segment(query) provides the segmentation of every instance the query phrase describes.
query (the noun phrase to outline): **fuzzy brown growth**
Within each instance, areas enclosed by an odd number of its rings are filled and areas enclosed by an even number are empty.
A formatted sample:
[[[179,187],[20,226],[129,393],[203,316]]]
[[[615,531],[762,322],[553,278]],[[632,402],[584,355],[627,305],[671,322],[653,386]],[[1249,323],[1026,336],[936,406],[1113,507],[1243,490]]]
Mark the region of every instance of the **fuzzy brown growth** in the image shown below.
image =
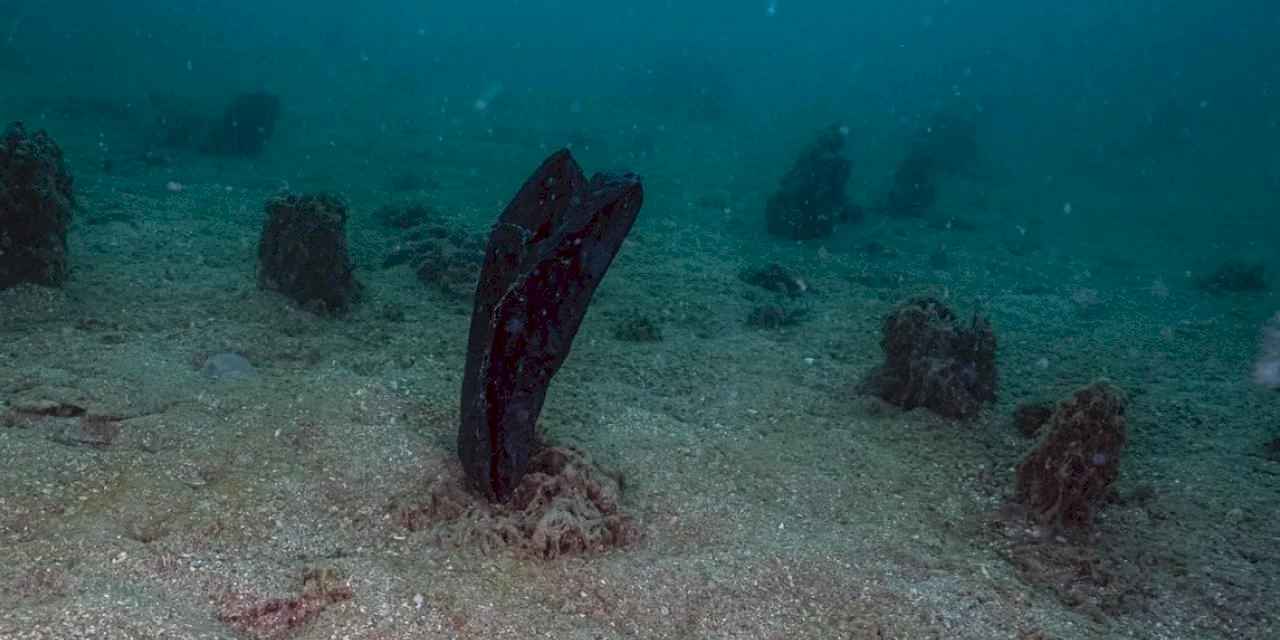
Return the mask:
[[[352,599],[353,593],[350,587],[342,583],[332,569],[308,570],[304,575],[301,595],[291,598],[275,598],[259,600],[245,594],[230,595],[218,618],[238,633],[260,640],[273,640],[284,637],[304,625],[330,605]]]
[[[1017,496],[1033,519],[1044,525],[1058,529],[1087,527],[1092,522],[1094,511],[1107,494],[1119,473],[1119,458],[1126,441],[1125,395],[1107,382],[1098,382],[1078,391],[1070,398],[1060,403],[1049,420],[1046,436],[1038,447],[1031,452],[1017,468]]]
[[[550,559],[562,556],[596,553],[634,543],[641,537],[640,529],[631,516],[621,509],[622,482],[620,476],[608,473],[595,466],[584,453],[569,447],[542,447],[531,457],[529,470],[515,490],[509,504],[495,505],[466,491],[457,479],[442,479],[431,488],[430,503],[422,508],[400,513],[401,524],[412,530],[430,528],[447,545],[474,547],[485,553],[502,548],[510,549],[522,555]]]

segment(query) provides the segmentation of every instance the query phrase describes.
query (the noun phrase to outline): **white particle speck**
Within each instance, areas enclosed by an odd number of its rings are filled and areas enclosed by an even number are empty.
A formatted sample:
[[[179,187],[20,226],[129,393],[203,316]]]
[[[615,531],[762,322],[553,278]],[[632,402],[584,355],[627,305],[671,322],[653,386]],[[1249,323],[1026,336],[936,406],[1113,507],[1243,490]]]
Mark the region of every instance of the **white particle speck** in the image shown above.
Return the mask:
[[[420,593],[414,595],[413,601],[416,609],[420,609],[424,606],[425,602],[425,597]]]

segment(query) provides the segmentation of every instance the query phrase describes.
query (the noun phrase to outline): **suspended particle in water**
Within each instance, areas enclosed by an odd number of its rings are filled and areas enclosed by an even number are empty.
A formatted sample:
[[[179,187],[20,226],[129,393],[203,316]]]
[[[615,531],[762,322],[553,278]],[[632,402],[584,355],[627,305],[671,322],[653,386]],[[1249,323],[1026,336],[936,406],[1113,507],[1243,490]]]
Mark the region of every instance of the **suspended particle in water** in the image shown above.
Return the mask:
[[[1073,209],[1072,203],[1066,202],[1063,206],[1063,212],[1065,215],[1069,215],[1072,213]]]

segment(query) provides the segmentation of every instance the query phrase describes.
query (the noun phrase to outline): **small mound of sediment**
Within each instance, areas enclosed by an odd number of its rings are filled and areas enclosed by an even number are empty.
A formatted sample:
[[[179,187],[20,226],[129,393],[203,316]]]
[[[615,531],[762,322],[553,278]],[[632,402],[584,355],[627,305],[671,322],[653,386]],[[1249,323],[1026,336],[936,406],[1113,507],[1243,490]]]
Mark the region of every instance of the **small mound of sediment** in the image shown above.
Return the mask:
[[[585,453],[571,447],[544,447],[532,456],[529,470],[513,493],[509,503],[494,504],[466,489],[461,475],[441,478],[431,486],[429,504],[400,513],[402,524],[411,529],[431,529],[440,543],[450,546],[477,547],[483,552],[507,547],[520,554],[549,559],[570,555],[592,554],[633,544],[641,538],[641,529],[632,517],[621,509],[622,478],[596,466]]]

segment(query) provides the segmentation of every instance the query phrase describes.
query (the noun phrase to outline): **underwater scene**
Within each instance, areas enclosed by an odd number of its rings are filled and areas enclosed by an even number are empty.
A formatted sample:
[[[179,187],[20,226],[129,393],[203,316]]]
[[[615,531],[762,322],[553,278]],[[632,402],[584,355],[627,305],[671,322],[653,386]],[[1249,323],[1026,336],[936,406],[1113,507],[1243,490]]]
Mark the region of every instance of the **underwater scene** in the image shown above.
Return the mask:
[[[0,640],[795,639],[1280,639],[1280,32],[1276,1],[748,0],[374,0],[364,3],[286,0],[0,0]]]

